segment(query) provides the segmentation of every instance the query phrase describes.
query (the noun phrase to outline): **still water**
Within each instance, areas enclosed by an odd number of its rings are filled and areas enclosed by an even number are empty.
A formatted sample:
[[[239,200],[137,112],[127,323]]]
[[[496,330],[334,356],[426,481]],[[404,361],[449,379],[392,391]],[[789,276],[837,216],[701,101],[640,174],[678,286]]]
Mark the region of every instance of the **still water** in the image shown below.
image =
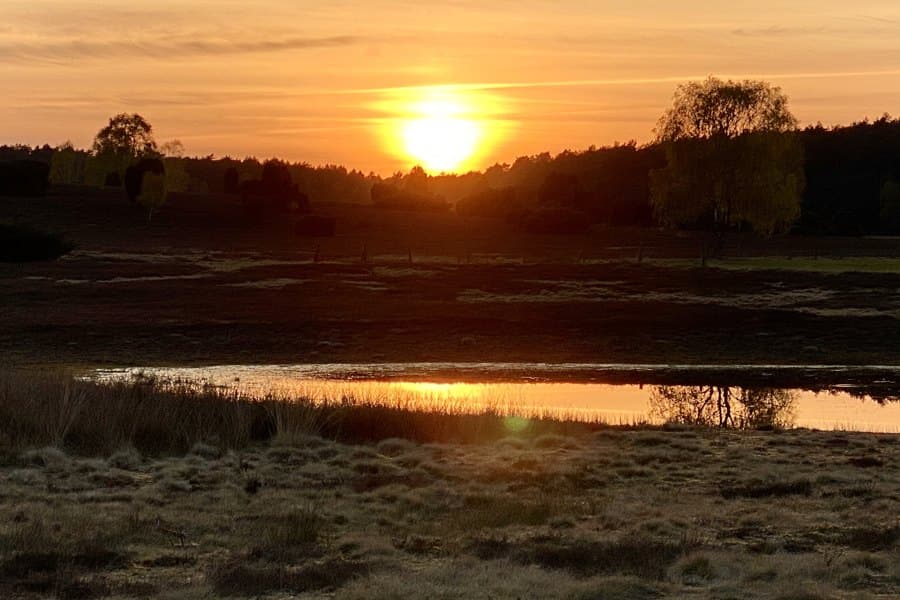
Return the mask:
[[[489,409],[508,414],[558,417],[626,424],[678,421],[738,427],[794,427],[900,433],[900,401],[894,396],[900,372],[896,367],[867,367],[865,375],[851,375],[852,367],[735,366],[723,385],[721,367],[638,365],[554,365],[507,363],[456,364],[442,363],[366,365],[225,365],[208,367],[101,369],[90,376],[102,380],[118,380],[146,376],[236,390],[250,395],[313,399],[322,402],[348,401],[460,412],[478,412]],[[797,380],[812,382],[804,387],[773,387],[765,383],[767,377],[780,376],[783,382],[785,373]],[[608,383],[625,379],[629,383]]]

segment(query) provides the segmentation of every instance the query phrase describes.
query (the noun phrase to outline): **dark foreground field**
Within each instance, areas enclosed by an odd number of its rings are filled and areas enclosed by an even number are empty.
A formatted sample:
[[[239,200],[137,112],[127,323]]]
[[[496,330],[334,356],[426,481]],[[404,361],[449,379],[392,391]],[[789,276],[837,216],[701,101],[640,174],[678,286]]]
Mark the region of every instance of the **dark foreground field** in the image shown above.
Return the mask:
[[[77,250],[57,262],[0,265],[0,353],[13,363],[122,364],[431,361],[543,361],[554,362],[895,364],[900,328],[900,241],[888,239],[812,238],[785,237],[767,241],[740,235],[726,241],[725,259],[700,269],[701,235],[598,228],[590,236],[547,236],[523,234],[496,222],[459,218],[454,215],[379,212],[369,207],[327,206],[318,210],[338,216],[338,236],[324,240],[293,236],[291,218],[278,218],[263,226],[246,224],[234,198],[176,195],[148,226],[144,213],[120,197],[120,192],[71,188],[54,190],[44,199],[1,199],[0,220],[65,233]]]
[[[316,408],[308,404],[250,403],[222,392],[158,386],[151,382],[105,387],[64,378],[0,373],[0,597],[7,598],[333,598],[547,598],[628,600],[662,598],[778,598],[784,600],[897,597],[900,592],[900,530],[896,519],[900,481],[900,436],[803,431],[742,432],[671,427],[631,430],[484,416],[464,417],[381,409]]]

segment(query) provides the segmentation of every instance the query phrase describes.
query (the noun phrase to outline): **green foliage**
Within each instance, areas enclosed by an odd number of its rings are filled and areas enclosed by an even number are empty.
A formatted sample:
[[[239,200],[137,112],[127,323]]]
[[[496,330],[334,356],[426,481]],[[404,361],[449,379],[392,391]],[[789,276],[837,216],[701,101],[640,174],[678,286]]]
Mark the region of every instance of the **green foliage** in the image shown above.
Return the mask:
[[[84,151],[77,150],[70,144],[66,144],[55,149],[51,158],[50,169],[50,182],[56,184],[79,184],[84,183],[89,155]]]
[[[730,138],[757,131],[783,132],[795,129],[798,123],[787,107],[788,97],[777,87],[772,87],[767,82],[747,80],[738,82],[711,77],[703,82],[693,82],[679,86],[676,90],[672,107],[660,119],[657,129],[658,140],[664,142],[687,138],[707,139],[722,136]]]
[[[651,172],[651,200],[656,217],[662,224],[673,227],[703,223],[719,229],[747,224],[761,234],[768,235],[787,230],[799,216],[804,179],[802,148],[794,134],[784,133],[757,132],[742,135],[736,138],[717,138],[713,140],[687,139],[670,143],[667,147],[667,167]]]
[[[185,168],[184,162],[175,157],[167,157],[163,159],[166,178],[166,187],[168,191],[183,192],[192,191],[194,186],[192,181]]]
[[[131,161],[130,157],[122,155],[106,154],[88,156],[85,161],[85,167],[83,179],[83,183],[89,185],[97,187],[103,187],[109,174],[114,173],[118,174],[120,181],[124,179],[125,170],[129,165]]]
[[[148,209],[148,223],[152,218],[153,212],[159,208],[165,203],[167,198],[166,175],[147,172],[145,172],[141,184],[141,191],[137,199],[137,202]]]
[[[802,145],[790,131],[796,128],[796,120],[787,108],[787,98],[779,89],[758,81],[732,82],[711,78],[704,82],[682,85],[677,89],[673,105],[662,117],[657,130],[659,139],[666,147],[667,167],[650,172],[651,200],[657,220],[668,226],[704,224],[719,231],[746,223],[758,232],[768,235],[785,230],[799,217],[801,197],[804,183]]]

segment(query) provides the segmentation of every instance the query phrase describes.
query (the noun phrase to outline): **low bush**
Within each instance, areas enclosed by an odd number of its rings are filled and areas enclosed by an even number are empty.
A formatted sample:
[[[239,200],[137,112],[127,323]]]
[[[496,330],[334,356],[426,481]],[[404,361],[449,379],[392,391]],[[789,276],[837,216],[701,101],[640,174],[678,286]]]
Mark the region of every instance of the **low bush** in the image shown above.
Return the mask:
[[[591,220],[588,215],[580,211],[563,208],[543,208],[534,210],[523,210],[511,212],[507,219],[512,223],[531,233],[564,235],[587,234],[590,230]]]
[[[0,161],[0,196],[40,197],[46,194],[49,183],[50,166],[46,163],[34,160]]]
[[[0,224],[0,262],[11,262],[18,263],[36,261],[54,260],[71,251],[74,246],[58,235],[40,232],[27,227]]]
[[[299,218],[295,225],[295,234],[299,236],[314,237],[334,237],[336,230],[336,218],[318,215],[306,215]]]

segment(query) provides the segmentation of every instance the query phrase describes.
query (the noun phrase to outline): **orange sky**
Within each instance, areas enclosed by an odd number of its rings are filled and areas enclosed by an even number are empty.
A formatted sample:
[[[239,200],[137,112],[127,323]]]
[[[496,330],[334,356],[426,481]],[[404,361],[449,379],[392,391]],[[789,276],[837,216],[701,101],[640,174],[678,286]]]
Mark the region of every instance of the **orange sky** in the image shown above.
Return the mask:
[[[415,1],[163,0],[102,1],[92,0],[4,0],[0,25],[0,78],[5,84],[0,106],[0,143],[60,143],[68,139],[84,147],[112,113],[140,112],[154,124],[158,140],[180,139],[190,155],[275,156],[317,164],[334,163],[385,173],[412,165],[389,138],[395,122],[420,94],[414,86],[463,85],[454,90],[489,131],[468,167],[511,161],[518,155],[649,138],[677,83],[706,75],[763,77],[784,88],[801,123],[846,123],[886,112],[900,113],[900,3],[895,0],[769,0],[745,1],[656,0],[492,1],[457,0],[441,3]]]

